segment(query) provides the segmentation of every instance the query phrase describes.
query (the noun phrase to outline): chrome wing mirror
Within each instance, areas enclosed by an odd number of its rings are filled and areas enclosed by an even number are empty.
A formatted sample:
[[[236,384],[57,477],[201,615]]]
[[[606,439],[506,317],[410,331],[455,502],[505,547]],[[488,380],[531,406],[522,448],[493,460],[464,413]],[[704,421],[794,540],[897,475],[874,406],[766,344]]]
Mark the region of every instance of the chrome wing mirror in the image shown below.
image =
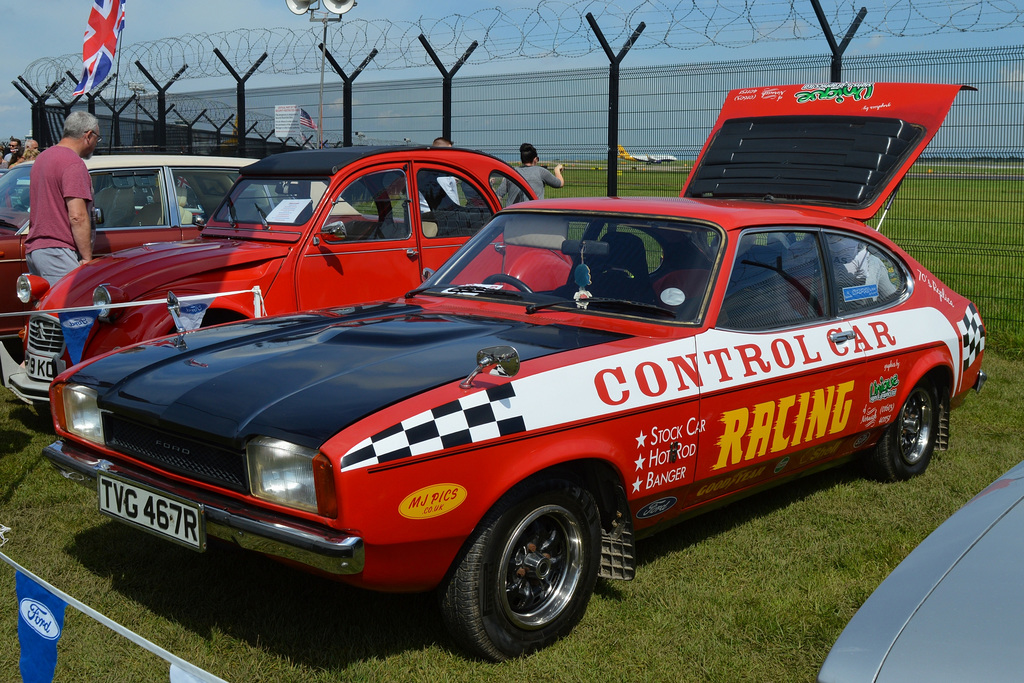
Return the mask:
[[[520,368],[520,358],[516,349],[511,346],[502,345],[502,346],[487,347],[478,351],[476,359],[477,367],[458,385],[463,389],[473,389],[473,379],[482,372],[496,370],[499,376],[512,377],[518,373]]]
[[[175,326],[177,332],[177,336],[174,341],[175,346],[180,349],[186,348],[184,337],[185,329],[182,323],[180,315],[180,304],[178,298],[170,291],[168,291],[167,298],[167,306],[168,312]]]

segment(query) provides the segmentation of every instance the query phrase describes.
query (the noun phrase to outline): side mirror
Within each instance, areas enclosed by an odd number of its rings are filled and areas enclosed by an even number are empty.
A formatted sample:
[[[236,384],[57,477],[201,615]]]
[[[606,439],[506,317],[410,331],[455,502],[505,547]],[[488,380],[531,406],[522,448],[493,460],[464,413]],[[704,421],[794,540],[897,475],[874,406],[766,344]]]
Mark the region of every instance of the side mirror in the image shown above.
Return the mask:
[[[519,373],[520,365],[520,358],[516,349],[512,346],[502,345],[501,346],[487,347],[478,351],[476,360],[477,366],[466,379],[461,382],[459,386],[463,389],[469,389],[473,387],[473,379],[479,374],[486,371],[496,370],[498,375],[506,377],[512,377]]]
[[[98,207],[93,207],[92,212],[92,216],[94,224],[101,225],[104,221],[104,217],[103,210]]]
[[[206,227],[206,222],[203,217],[197,215],[193,215],[192,220],[192,224],[201,230]]]
[[[327,235],[331,235],[343,239],[347,237],[347,229],[344,221],[332,221],[322,226],[321,233]]]

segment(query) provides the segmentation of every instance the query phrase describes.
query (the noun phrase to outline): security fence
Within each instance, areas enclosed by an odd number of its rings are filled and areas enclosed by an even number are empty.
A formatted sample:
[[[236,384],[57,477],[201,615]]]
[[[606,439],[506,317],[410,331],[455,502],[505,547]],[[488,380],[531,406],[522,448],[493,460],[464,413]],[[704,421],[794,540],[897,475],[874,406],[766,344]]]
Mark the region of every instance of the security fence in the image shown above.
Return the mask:
[[[351,126],[353,144],[427,144],[448,127],[457,145],[479,149],[516,163],[520,143],[529,141],[539,149],[542,163],[565,163],[566,187],[547,196],[607,194],[610,176],[618,195],[677,195],[730,88],[828,81],[830,57],[818,56],[620,68],[616,139],[635,159],[617,158],[617,169],[609,161],[609,69],[594,68],[454,78],[450,122],[442,121],[443,103],[440,77],[372,82],[367,74],[352,85]],[[978,88],[959,95],[942,129],[904,182],[880,228],[954,289],[975,301],[986,320],[991,337],[1007,348],[1024,349],[1024,78],[1021,71],[1024,45],[1000,48],[844,57],[843,79],[850,82],[921,82],[958,83]],[[158,132],[151,102],[136,101],[146,114],[140,117],[131,105],[121,105],[118,117],[97,109],[113,151],[157,149],[162,138],[168,151],[208,154],[244,154],[256,156],[317,144],[317,131],[308,130],[302,140],[277,140],[273,131],[275,105],[290,104],[304,108],[322,127],[325,145],[341,145],[344,127],[343,86],[337,77],[325,86],[321,117],[317,85],[251,89],[245,95],[246,134],[241,145],[234,127],[235,88],[167,98],[176,105],[177,119]],[[640,154],[673,156],[677,160],[656,164],[642,163]],[[59,120],[60,111],[50,112],[49,121]]]

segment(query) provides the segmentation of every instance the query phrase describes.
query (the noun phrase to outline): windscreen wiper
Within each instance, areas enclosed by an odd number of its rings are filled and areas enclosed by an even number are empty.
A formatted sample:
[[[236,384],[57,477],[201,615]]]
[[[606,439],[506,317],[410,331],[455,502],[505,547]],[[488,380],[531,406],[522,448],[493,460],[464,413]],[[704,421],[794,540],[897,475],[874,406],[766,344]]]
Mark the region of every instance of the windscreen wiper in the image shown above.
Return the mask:
[[[463,285],[453,285],[449,286],[441,285],[437,285],[425,286],[414,289],[404,295],[408,298],[429,290],[441,289],[436,293],[443,294],[480,294],[507,298],[522,299],[522,296],[520,292],[498,288],[493,288],[487,285],[477,284],[467,284]]]
[[[227,203],[229,216],[228,220],[229,226],[233,229],[237,228],[237,217],[235,208],[230,196],[226,196],[225,199]]]
[[[264,229],[269,229],[269,224],[265,213],[258,204],[254,202],[254,207],[260,217],[262,225]]]
[[[653,304],[614,298],[606,298],[597,297],[582,300],[578,302],[573,299],[565,299],[530,305],[526,307],[526,314],[532,314],[540,310],[562,305],[571,305],[576,306],[580,303],[584,303],[588,306],[595,305],[602,307],[624,310],[636,310],[655,314],[661,317],[674,318],[676,313]]]

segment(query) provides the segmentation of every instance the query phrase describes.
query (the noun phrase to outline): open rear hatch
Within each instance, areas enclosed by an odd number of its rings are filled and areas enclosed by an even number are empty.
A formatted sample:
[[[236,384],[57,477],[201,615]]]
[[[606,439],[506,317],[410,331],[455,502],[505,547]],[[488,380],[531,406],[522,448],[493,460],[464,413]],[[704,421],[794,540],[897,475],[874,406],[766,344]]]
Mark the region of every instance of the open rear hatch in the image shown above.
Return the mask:
[[[836,83],[817,85],[791,85],[733,90],[729,93],[711,133],[688,178],[680,196],[694,198],[736,199],[804,205],[863,220],[873,217],[939,129],[958,92],[971,86],[932,84],[878,83]]]

